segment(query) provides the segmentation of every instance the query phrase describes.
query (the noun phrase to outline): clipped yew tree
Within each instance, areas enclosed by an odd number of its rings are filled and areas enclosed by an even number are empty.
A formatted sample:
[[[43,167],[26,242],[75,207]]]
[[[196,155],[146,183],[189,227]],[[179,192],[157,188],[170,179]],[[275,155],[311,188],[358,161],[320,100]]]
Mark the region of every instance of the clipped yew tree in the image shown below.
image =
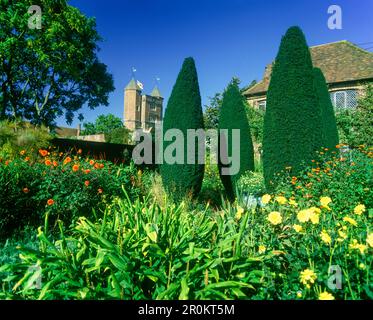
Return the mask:
[[[169,129],[179,129],[182,133],[184,137],[184,141],[179,140],[175,137],[174,141],[163,141],[163,148],[165,156],[169,150],[175,146],[174,154],[178,161],[172,164],[164,162],[160,168],[163,184],[166,190],[173,195],[176,199],[180,199],[184,196],[198,194],[201,188],[204,172],[204,164],[199,164],[197,155],[198,147],[198,139],[193,139],[194,150],[193,157],[194,161],[187,161],[188,150],[187,133],[187,129],[204,130],[203,116],[200,93],[197,74],[194,59],[190,57],[185,59],[169,99],[165,113],[163,124],[163,133],[166,138],[166,134]],[[204,141],[202,143],[204,147]],[[189,163],[194,162],[194,164]]]
[[[313,68],[314,78],[314,84],[318,100],[318,102],[321,114],[322,136],[322,146],[329,149],[334,149],[339,143],[339,138],[335,115],[333,106],[331,101],[330,96],[324,75],[321,69],[317,68]]]
[[[313,67],[309,50],[304,34],[299,27],[290,27],[283,38],[273,68],[267,96],[267,107],[264,119],[263,152],[263,161],[264,175],[267,188],[272,189],[276,184],[276,177],[284,170],[290,170],[290,174],[295,175],[315,157],[315,152],[322,146],[321,123],[321,116],[313,81]]]
[[[244,102],[237,83],[233,80],[225,90],[219,116],[219,134],[222,139],[219,139],[219,173],[223,184],[227,194],[230,199],[235,199],[236,184],[241,175],[247,171],[254,171],[254,156],[252,139]],[[230,157],[239,154],[239,164],[231,164],[227,161],[229,156]],[[233,141],[234,137],[233,133],[233,129],[239,129],[239,143]],[[225,168],[229,174],[223,175],[223,168]],[[234,169],[238,165],[238,171]],[[227,131],[222,131],[224,129]]]

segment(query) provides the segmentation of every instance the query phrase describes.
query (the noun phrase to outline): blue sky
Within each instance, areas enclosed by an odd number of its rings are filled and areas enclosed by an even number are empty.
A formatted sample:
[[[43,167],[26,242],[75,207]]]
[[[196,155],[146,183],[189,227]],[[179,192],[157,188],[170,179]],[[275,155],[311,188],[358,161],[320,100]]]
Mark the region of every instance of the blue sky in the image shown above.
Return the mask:
[[[208,103],[208,98],[217,92],[221,92],[233,76],[239,77],[244,85],[262,78],[264,67],[274,59],[282,36],[291,25],[299,25],[303,30],[310,46],[341,40],[348,40],[358,44],[371,42],[361,46],[365,48],[373,47],[373,0],[280,0],[114,0],[70,0],[70,4],[77,7],[86,15],[96,17],[98,33],[105,39],[100,44],[99,56],[113,75],[116,89],[110,96],[110,105],[106,107],[102,106],[92,111],[86,108],[82,110],[86,121],[94,121],[98,115],[112,113],[122,118],[124,88],[131,78],[131,66],[137,69],[136,78],[144,84],[144,93],[150,93],[155,83],[155,78],[160,77],[159,87],[165,99],[165,106],[184,58],[190,56],[194,57],[198,72],[203,106]],[[328,17],[327,8],[333,4],[341,6],[343,14],[343,30],[330,30],[327,26]],[[58,125],[66,125],[64,119],[58,119]],[[75,120],[72,126],[76,126],[79,121]]]

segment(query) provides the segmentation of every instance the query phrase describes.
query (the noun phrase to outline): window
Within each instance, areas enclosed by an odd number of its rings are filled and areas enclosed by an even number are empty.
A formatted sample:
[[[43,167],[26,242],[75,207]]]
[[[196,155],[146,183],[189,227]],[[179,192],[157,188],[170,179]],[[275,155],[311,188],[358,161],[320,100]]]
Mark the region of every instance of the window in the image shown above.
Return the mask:
[[[150,104],[150,109],[152,110],[156,110],[156,105],[154,102]]]
[[[330,95],[333,105],[336,109],[346,109],[355,108],[357,105],[357,99],[358,93],[357,95],[357,90],[346,90],[344,91],[338,91],[330,93]]]
[[[266,109],[266,100],[262,100],[264,101],[259,101],[258,104],[258,108],[263,111],[267,110]]]
[[[139,112],[140,112],[140,105],[137,105],[136,107],[136,111]]]

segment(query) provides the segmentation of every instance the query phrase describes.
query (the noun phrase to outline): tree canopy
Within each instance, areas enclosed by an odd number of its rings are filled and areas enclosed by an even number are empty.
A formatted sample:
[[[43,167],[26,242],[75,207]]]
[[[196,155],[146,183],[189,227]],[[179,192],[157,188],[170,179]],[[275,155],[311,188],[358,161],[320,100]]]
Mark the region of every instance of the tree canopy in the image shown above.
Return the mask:
[[[97,44],[101,39],[96,30],[96,23],[94,18],[88,18],[76,8],[67,4],[66,0],[20,0],[16,1],[2,0],[0,4],[0,114],[1,118],[22,118],[36,124],[54,125],[57,117],[64,115],[66,120],[69,125],[84,104],[93,109],[101,105],[108,105],[108,95],[114,88],[112,76],[108,73],[106,65],[99,61],[97,54],[99,48]],[[41,29],[33,29],[28,27],[29,20],[33,17],[28,11],[31,5],[39,5],[42,11],[41,20]],[[78,118],[83,119],[81,113]]]

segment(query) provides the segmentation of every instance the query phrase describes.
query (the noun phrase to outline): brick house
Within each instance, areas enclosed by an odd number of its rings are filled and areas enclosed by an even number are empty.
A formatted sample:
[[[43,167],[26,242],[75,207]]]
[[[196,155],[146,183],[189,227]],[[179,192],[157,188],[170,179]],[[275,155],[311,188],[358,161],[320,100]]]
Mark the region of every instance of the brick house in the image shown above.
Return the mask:
[[[367,51],[346,40],[310,47],[311,56],[314,66],[320,68],[324,74],[328,85],[331,98],[333,104],[336,109],[352,108],[356,107],[359,95],[363,93],[364,86],[369,83],[373,83],[373,53]],[[269,64],[266,68],[263,80],[243,92],[243,93],[249,104],[256,108],[265,110],[266,106],[266,95],[269,85],[272,68],[272,64]]]

